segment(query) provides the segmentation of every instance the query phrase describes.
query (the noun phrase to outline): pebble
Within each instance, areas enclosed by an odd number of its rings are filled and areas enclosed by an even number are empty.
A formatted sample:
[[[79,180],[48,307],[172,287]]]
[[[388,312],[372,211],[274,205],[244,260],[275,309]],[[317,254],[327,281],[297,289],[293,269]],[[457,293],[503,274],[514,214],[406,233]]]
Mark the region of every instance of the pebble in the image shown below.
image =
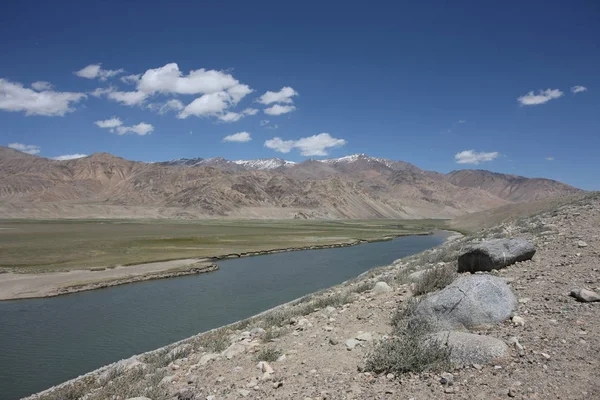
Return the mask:
[[[441,375],[440,382],[441,384],[445,385],[452,386],[454,382],[454,376],[450,373],[444,373]]]
[[[516,315],[512,317],[512,322],[514,325],[518,325],[523,326],[525,325],[525,319],[517,315]]]
[[[588,246],[589,245],[585,242],[580,240],[580,241],[577,242],[577,246],[580,248],[584,248]]]
[[[349,339],[345,341],[346,348],[350,351],[354,349],[359,343],[360,342],[355,339]]]
[[[242,397],[247,397],[250,393],[250,391],[245,389],[238,389],[237,393],[238,392]]]
[[[337,339],[333,338],[329,338],[329,343],[332,345],[336,345],[340,342]]]
[[[392,373],[388,373],[386,376],[387,379],[389,380],[393,380],[395,377],[396,376]]]

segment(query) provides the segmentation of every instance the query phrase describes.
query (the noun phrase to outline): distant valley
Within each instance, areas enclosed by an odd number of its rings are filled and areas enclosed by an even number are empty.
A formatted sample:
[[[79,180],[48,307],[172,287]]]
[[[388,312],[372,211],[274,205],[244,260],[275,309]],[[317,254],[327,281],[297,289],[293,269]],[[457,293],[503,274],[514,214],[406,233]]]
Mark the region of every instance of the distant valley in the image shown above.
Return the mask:
[[[58,161],[30,155],[0,146],[0,218],[240,218],[362,219],[383,218],[449,218],[519,202],[527,202],[576,194],[581,190],[556,181],[539,178],[534,179],[479,170],[462,170],[444,174],[423,170],[409,163],[358,154],[334,159],[312,160],[296,163],[276,158],[253,160],[227,160],[223,158],[182,159],[153,163],[131,161],[102,152],[76,160]]]

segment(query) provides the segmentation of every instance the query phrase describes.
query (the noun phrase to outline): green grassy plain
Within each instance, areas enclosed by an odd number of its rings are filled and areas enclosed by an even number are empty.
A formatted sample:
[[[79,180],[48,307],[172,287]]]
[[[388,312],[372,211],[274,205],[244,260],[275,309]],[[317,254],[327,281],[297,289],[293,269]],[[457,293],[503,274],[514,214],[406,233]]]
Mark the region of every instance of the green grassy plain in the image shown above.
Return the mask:
[[[178,221],[154,220],[150,221],[130,220],[0,220],[0,269],[16,272],[44,272],[135,264],[176,259],[216,256],[233,253],[351,242],[358,239],[375,240],[396,235],[423,233],[446,227],[446,222],[441,220],[354,220],[350,221],[282,220],[222,220]]]

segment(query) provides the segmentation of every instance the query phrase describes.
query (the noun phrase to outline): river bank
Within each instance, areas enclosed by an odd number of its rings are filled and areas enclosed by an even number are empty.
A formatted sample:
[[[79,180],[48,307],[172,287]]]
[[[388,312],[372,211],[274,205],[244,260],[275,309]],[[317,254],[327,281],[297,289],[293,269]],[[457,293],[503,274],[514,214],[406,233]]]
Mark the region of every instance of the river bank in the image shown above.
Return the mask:
[[[350,247],[362,244],[389,241],[399,237],[412,236],[424,236],[431,235],[432,231],[423,233],[409,234],[387,235],[381,238],[319,245],[312,245],[225,254],[200,258],[188,258],[112,267],[100,267],[89,269],[29,274],[7,272],[0,274],[0,301],[11,300],[51,297],[139,282],[212,272],[218,269],[214,261],[306,250],[315,250]]]
[[[178,398],[240,399],[245,398],[275,399],[292,398],[331,399],[394,398],[399,397],[419,400],[456,398],[597,398],[600,394],[597,378],[598,357],[600,353],[600,331],[594,323],[599,317],[600,309],[592,303],[578,302],[568,294],[574,288],[585,287],[598,282],[597,253],[600,248],[597,232],[600,215],[600,201],[596,200],[588,204],[577,204],[524,221],[512,222],[478,233],[478,237],[466,237],[397,261],[388,266],[374,269],[354,279],[255,316],[110,365],[28,398],[38,400],[86,396],[90,400],[116,397],[125,399],[140,396],[155,400]],[[473,364],[438,372],[387,373],[379,374],[365,370],[365,361],[380,341],[390,336],[392,317],[413,299],[411,276],[414,272],[441,265],[451,266],[464,247],[481,240],[508,236],[524,237],[537,249],[534,259],[512,265],[495,273],[511,287],[518,301],[519,323],[502,322],[481,334],[506,343],[506,353],[493,364]]]

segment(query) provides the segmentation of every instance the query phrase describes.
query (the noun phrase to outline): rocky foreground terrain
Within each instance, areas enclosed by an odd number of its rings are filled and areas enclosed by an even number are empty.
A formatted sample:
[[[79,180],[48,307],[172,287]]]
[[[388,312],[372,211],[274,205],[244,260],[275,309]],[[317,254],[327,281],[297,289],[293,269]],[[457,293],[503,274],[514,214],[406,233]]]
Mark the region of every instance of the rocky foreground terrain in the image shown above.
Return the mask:
[[[580,190],[556,181],[537,178],[533,179],[482,171],[467,170],[444,174],[423,170],[409,163],[373,157],[361,154],[326,160],[309,160],[296,164],[277,159],[229,161],[221,158],[184,160],[156,163],[135,162],[105,153],[97,153],[79,159],[64,161],[47,159],[0,147],[0,218],[164,218],[177,219],[218,218],[326,219],[419,218],[449,218],[514,203],[579,194]]]
[[[551,211],[505,223],[470,236],[450,240],[442,246],[371,271],[354,280],[251,318],[109,366],[30,398],[38,400],[63,399],[266,399],[591,399],[600,398],[600,244],[600,195],[591,195]],[[419,326],[429,326],[423,334],[417,333]],[[519,238],[508,243],[492,241]],[[485,272],[492,265],[502,269]],[[459,269],[480,271],[458,273]],[[424,318],[430,325],[418,325]]]

